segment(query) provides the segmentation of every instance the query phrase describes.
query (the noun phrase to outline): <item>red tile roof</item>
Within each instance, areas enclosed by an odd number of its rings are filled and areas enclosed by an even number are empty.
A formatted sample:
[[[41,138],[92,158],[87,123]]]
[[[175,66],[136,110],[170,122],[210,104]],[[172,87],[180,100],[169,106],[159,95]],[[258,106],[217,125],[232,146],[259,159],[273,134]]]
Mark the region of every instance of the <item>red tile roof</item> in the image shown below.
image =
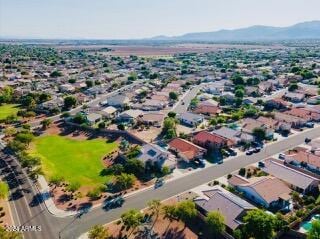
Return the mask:
[[[220,144],[224,143],[228,140],[227,139],[218,135],[210,133],[206,131],[201,131],[194,137],[194,141],[195,140],[202,143],[210,142]]]
[[[186,159],[191,160],[198,156],[201,153],[206,153],[206,149],[205,149],[194,144],[186,140],[179,138],[175,138],[169,142],[169,147],[174,150],[177,151],[183,155]]]

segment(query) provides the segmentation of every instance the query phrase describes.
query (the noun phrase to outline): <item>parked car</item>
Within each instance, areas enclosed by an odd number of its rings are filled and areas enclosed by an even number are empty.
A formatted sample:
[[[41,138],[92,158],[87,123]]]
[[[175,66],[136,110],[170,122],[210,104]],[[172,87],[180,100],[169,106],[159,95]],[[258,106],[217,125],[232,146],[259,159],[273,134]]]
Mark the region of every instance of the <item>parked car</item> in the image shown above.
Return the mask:
[[[154,186],[155,189],[160,187],[163,186],[164,182],[164,179],[162,178],[158,178],[155,183]]]
[[[305,138],[305,143],[307,143],[311,142],[311,139],[309,138]]]
[[[261,151],[261,148],[259,147],[257,147],[252,150],[254,151],[252,152],[257,153]]]
[[[280,153],[278,157],[280,159],[284,159],[285,158],[285,154]]]
[[[258,162],[258,166],[261,168],[266,166],[265,165],[264,162],[260,162],[262,161]]]
[[[309,128],[314,128],[314,123],[310,122],[308,122],[304,125]]]
[[[248,150],[247,152],[246,150],[246,155],[252,155],[253,153],[253,151],[252,150]]]

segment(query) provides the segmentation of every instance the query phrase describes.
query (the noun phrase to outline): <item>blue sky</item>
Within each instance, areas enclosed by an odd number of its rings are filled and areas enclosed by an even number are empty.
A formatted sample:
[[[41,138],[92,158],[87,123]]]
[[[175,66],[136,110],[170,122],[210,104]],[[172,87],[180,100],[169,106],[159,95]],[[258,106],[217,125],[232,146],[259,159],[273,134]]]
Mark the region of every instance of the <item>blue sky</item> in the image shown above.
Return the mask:
[[[8,37],[65,38],[111,39],[143,38],[159,35],[178,35],[190,32],[212,31],[222,29],[230,29],[256,25],[287,26],[299,22],[320,19],[320,0],[0,0],[0,37]]]

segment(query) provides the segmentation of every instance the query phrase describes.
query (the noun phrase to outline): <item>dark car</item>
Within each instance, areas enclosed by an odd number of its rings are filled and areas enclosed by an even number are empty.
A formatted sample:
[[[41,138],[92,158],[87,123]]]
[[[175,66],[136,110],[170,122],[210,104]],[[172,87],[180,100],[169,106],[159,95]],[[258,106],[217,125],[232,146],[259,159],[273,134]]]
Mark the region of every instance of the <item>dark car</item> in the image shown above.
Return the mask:
[[[246,155],[252,155],[253,153],[253,151],[252,150],[248,150],[247,152],[246,150]]]
[[[158,178],[155,183],[154,186],[155,189],[160,187],[163,186],[164,182],[164,179],[160,178]]]
[[[114,208],[121,207],[123,204],[125,200],[122,196],[118,196],[120,197],[117,197],[106,202],[104,206],[104,208]]]
[[[309,138],[305,138],[305,143],[307,143],[311,142],[311,139]]]

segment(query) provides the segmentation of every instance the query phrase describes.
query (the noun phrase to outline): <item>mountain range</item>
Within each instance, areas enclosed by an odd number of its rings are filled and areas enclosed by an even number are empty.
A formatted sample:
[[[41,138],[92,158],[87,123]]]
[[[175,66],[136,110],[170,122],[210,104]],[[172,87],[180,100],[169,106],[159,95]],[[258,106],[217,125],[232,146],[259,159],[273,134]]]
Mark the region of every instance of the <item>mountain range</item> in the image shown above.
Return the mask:
[[[300,23],[291,26],[285,27],[279,27],[265,26],[259,25],[243,28],[232,30],[222,30],[210,32],[201,32],[189,33],[179,36],[167,37],[169,36],[157,36],[150,39],[152,40],[156,40],[183,41],[214,41],[263,41],[286,40],[313,39],[320,39],[320,20],[312,21]]]

